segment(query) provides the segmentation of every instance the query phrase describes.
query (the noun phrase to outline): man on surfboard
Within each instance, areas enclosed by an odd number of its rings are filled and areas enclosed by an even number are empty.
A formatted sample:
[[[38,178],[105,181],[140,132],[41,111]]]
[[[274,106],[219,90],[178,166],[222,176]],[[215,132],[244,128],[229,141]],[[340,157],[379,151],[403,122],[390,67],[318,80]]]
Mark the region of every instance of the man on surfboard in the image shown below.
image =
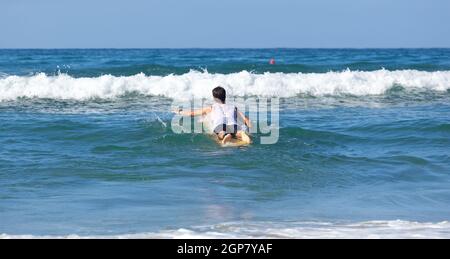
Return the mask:
[[[250,128],[251,124],[250,120],[240,111],[234,105],[226,104],[226,90],[222,87],[218,86],[212,90],[212,93],[215,103],[211,106],[198,110],[185,112],[179,111],[178,113],[184,116],[193,116],[210,115],[213,127],[213,131],[216,135],[219,141],[223,144],[230,143],[233,139],[238,139],[247,144],[251,144],[251,140],[245,131],[240,128],[237,121],[239,116],[247,127]]]

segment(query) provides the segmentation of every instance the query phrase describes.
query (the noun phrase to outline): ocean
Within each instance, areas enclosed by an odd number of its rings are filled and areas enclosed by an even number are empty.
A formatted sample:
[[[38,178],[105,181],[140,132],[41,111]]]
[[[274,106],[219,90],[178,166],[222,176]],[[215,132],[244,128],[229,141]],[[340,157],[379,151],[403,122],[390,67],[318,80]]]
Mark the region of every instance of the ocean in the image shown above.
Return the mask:
[[[59,49],[15,50],[0,50],[0,238],[32,237],[37,238],[300,238],[450,238],[450,49]],[[176,134],[172,129],[172,103],[211,98],[211,88],[222,85],[230,97],[253,98],[279,98],[279,138],[275,144],[265,145],[258,141],[259,133],[254,134],[254,144],[243,147],[220,147],[206,134],[196,133]],[[276,64],[268,64],[273,57]]]

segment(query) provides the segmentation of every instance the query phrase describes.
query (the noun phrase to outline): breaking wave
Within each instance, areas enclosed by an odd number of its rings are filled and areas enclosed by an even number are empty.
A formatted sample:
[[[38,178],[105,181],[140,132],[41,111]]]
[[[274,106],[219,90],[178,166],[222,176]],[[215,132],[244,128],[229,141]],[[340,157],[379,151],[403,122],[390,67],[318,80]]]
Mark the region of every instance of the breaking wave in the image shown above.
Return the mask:
[[[450,223],[446,221],[435,223],[424,223],[408,221],[395,220],[393,221],[372,221],[353,223],[302,222],[285,224],[281,223],[266,222],[262,223],[226,223],[210,226],[200,227],[189,229],[165,230],[160,232],[112,235],[99,235],[85,236],[81,235],[51,236],[19,235],[14,235],[0,234],[0,239],[42,238],[71,239],[97,238],[134,239],[166,238],[185,239],[201,239],[205,238],[218,239],[241,238],[245,239],[262,238],[280,239],[281,238],[360,238],[365,239],[388,238],[450,238]]]
[[[184,100],[195,98],[209,98],[213,87],[220,85],[226,88],[229,94],[235,96],[251,96],[270,97],[274,96],[285,98],[301,95],[319,96],[332,95],[351,95],[355,96],[376,95],[383,95],[391,89],[396,87],[400,87],[406,90],[418,89],[424,91],[446,91],[450,89],[450,71],[443,71],[429,72],[413,70],[400,70],[396,71],[380,70],[370,72],[345,70],[340,72],[316,73],[270,73],[258,74],[246,71],[229,74],[216,74],[207,72],[191,71],[182,75],[148,76],[142,73],[132,76],[120,76],[105,75],[97,77],[90,77],[78,78],[63,74],[52,76],[42,73],[30,76],[15,76],[1,75],[0,80],[0,101],[13,100],[20,98],[36,98],[85,100],[95,98],[106,99],[119,97],[130,93],[134,93],[151,96],[160,96],[173,99]]]

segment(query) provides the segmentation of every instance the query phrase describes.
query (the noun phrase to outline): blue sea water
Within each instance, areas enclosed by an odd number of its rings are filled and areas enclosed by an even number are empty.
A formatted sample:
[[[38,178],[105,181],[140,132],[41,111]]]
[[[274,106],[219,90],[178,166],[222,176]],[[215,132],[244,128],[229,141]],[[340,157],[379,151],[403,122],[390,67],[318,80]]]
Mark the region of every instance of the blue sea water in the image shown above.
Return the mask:
[[[0,238],[19,237],[24,235],[62,237],[386,237],[450,237],[450,131],[450,49],[82,49],[78,50],[0,50]],[[171,104],[175,101],[210,97],[211,88],[223,85],[231,96],[280,97],[280,138],[275,145],[263,145],[257,141],[248,147],[222,148],[204,134],[175,134],[171,129]],[[267,64],[274,57],[276,65]]]

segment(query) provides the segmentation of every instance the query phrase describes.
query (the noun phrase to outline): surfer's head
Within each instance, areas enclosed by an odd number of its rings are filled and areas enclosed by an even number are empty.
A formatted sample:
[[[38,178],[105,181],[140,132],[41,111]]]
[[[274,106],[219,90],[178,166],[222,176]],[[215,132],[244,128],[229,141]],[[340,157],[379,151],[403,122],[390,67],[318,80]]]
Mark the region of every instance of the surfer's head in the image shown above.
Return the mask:
[[[220,103],[225,103],[226,97],[226,90],[223,88],[219,86],[212,90],[212,94],[213,96],[216,100],[222,102]]]

